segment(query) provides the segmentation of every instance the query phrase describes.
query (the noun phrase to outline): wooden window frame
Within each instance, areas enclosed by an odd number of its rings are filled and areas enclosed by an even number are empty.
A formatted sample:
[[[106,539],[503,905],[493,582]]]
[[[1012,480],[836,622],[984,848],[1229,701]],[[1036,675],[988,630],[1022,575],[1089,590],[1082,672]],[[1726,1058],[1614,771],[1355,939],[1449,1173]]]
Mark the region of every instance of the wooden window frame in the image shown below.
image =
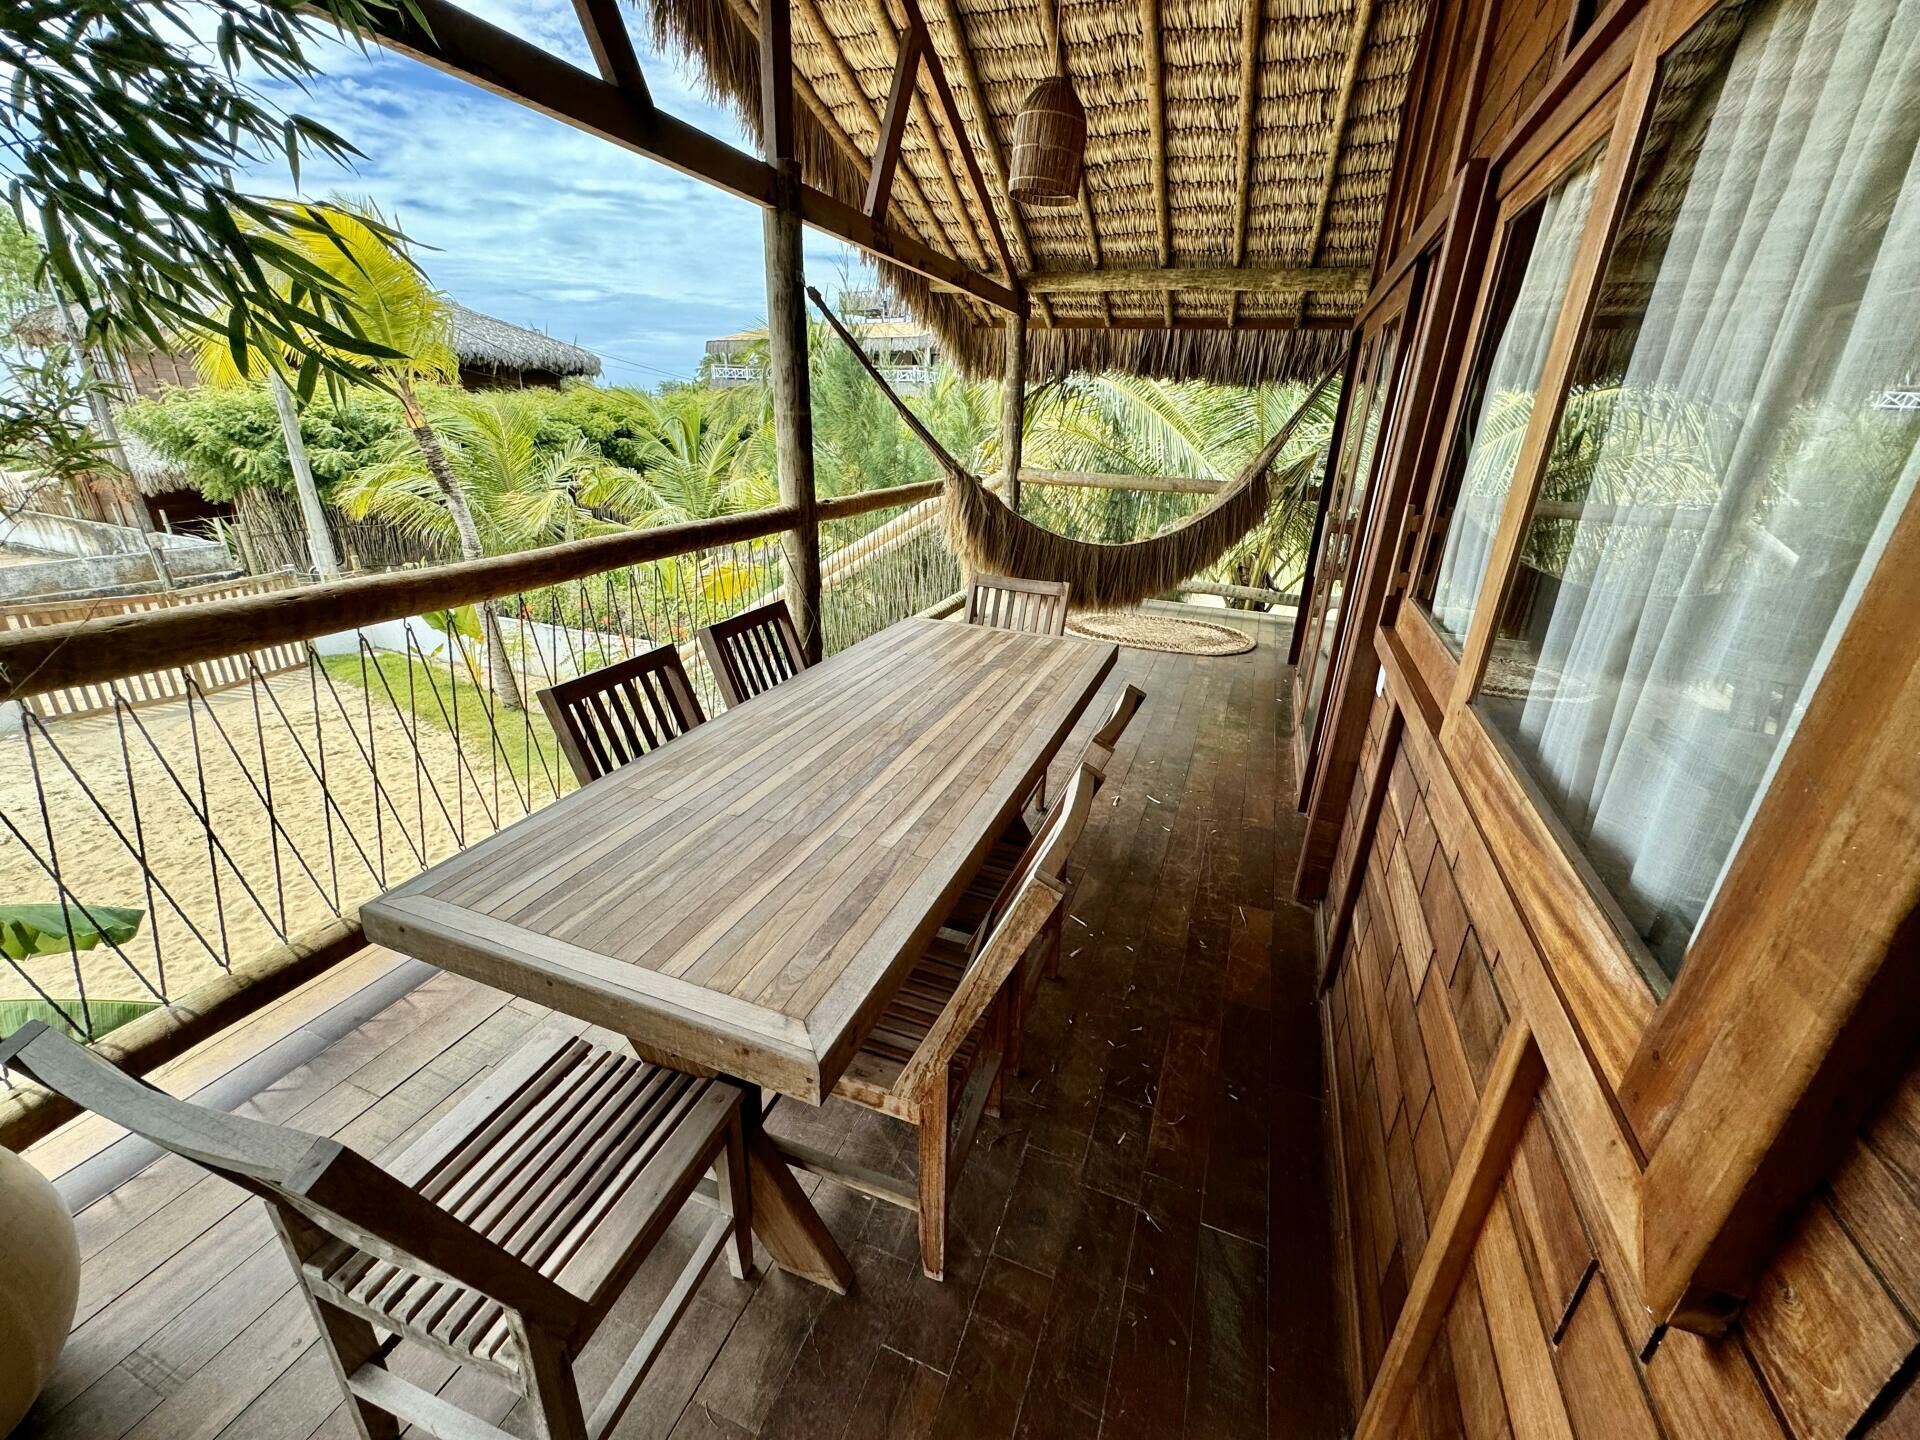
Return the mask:
[[[1509,252],[1513,222],[1546,194],[1611,131],[1622,87],[1618,85],[1530,166],[1496,187],[1491,216],[1474,222],[1487,225],[1485,258],[1479,273],[1471,327],[1464,352],[1467,368],[1480,364],[1484,347],[1492,340],[1490,308]],[[1420,524],[1409,553],[1409,584],[1394,617],[1395,630],[1421,682],[1436,699],[1449,696],[1456,687],[1459,662],[1418,593],[1430,559],[1455,445],[1465,423],[1469,386],[1455,384],[1448,408],[1442,447],[1435,453],[1420,507]],[[1517,458],[1512,484],[1519,485],[1524,454]]]
[[[1376,289],[1363,310],[1358,374],[1368,375],[1364,395],[1357,388],[1348,415],[1348,436],[1362,436],[1376,385],[1384,385],[1383,408],[1366,479],[1367,488],[1354,545],[1346,560],[1342,607],[1326,662],[1324,685],[1312,728],[1296,724],[1296,761],[1304,807],[1312,805],[1330,716],[1342,692],[1344,661],[1353,632],[1350,597],[1362,584],[1374,535],[1390,511],[1381,508],[1381,480],[1390,473],[1389,463],[1405,419],[1400,401],[1412,344],[1407,329],[1418,321],[1424,273],[1417,264],[1390,274]],[[1304,719],[1306,701],[1317,674],[1317,652],[1326,617],[1315,596],[1309,596],[1310,611],[1296,669],[1295,715]],[[1333,503],[1348,499],[1338,482],[1330,491],[1320,542],[1322,562],[1334,518]],[[1394,346],[1384,377],[1371,372],[1381,337],[1391,330]],[[1359,476],[1347,473],[1343,454],[1340,481],[1350,487]]]
[[[1639,1239],[1634,1276],[1621,1277],[1651,1323],[1635,1340],[1651,1346],[1665,1323],[1713,1335],[1729,1326],[1806,1196],[1826,1177],[1854,1130],[1920,1043],[1920,867],[1907,863],[1920,848],[1920,630],[1920,503],[1901,516],[1739,846],[1675,982],[1658,994],[1642,946],[1512,749],[1473,706],[1566,396],[1574,351],[1591,319],[1613,240],[1622,220],[1663,63],[1717,0],[1654,0],[1630,18],[1610,6],[1501,150],[1503,182],[1488,241],[1592,142],[1603,121],[1607,140],[1593,201],[1463,650],[1457,662],[1419,607],[1403,603],[1381,618],[1376,643],[1392,654],[1395,685],[1414,691],[1403,720],[1431,735],[1514,902],[1617,1125],[1611,1140],[1639,1172],[1620,1224]],[[1441,449],[1403,527],[1418,531],[1413,565],[1423,560],[1448,450]],[[1470,355],[1477,355],[1497,255],[1488,254],[1476,284]],[[1464,400],[1456,389],[1442,435],[1450,450]]]

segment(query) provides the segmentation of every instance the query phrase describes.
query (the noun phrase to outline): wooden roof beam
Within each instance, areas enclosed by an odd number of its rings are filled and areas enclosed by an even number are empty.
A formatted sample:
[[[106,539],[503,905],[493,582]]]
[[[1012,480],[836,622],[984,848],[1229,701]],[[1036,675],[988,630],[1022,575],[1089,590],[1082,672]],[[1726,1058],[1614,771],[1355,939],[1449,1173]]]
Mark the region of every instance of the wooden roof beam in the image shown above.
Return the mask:
[[[1148,108],[1152,176],[1157,216],[1159,265],[1165,267],[1172,265],[1170,202],[1168,182],[1164,60],[1161,31],[1160,0],[1139,0]],[[1167,328],[1174,328],[1173,296],[1170,288],[1162,297]]]
[[[651,108],[650,94],[628,31],[615,0],[574,0],[574,6],[590,50],[603,79],[618,86],[639,104]]]
[[[1313,292],[1340,294],[1364,294],[1371,276],[1367,267],[1278,267],[1170,266],[1154,268],[1122,268],[1085,271],[1035,271],[1019,278],[1021,287],[1033,294],[1083,294],[1128,291],[1154,291],[1170,295],[1180,291],[1217,291],[1235,293]]]
[[[927,28],[917,0],[902,0],[910,30],[920,36],[925,48],[926,69],[931,80],[951,134],[955,141],[972,191],[986,221],[1004,278],[1013,284],[1018,271],[1008,245],[994,198],[988,189],[976,156],[976,147],[968,142],[968,133],[954,93],[938,53],[927,41]],[[982,112],[983,129],[990,129],[990,115]],[[981,137],[997,152],[997,145],[987,133]]]
[[[793,0],[794,12],[804,21],[826,54],[858,112],[878,136],[882,123],[872,110],[844,54],[812,0]],[[797,68],[795,74],[796,89],[844,155],[862,170],[868,169],[868,157],[852,136],[843,128],[834,112]],[[917,213],[917,228],[922,238],[944,237],[944,231],[910,169],[898,178],[904,182],[906,196]],[[750,0],[731,0],[732,7],[753,35],[758,33],[758,12]],[[885,223],[885,215],[872,217],[878,222]]]
[[[1265,0],[1244,0],[1242,20],[1242,60],[1240,72],[1238,131],[1238,170],[1236,180],[1234,248],[1232,258],[1234,266],[1245,266],[1247,255],[1251,182],[1255,133],[1257,127],[1259,58],[1264,22]],[[1237,291],[1229,295],[1227,317],[1230,324],[1238,318],[1239,295]]]
[[[444,0],[409,0],[408,7],[376,11],[366,33],[380,44],[767,208],[775,205],[779,188],[773,167],[658,109],[639,105],[623,90]],[[860,209],[812,186],[800,184],[798,198],[803,220],[821,230],[1001,310],[1014,310],[1021,302],[1012,288],[984,276],[958,260],[861,213]],[[423,30],[411,16],[416,9],[430,28]]]
[[[1005,152],[994,126],[993,116],[963,22],[951,0],[932,0],[951,37],[960,70],[960,79],[979,122],[981,136],[994,178],[1007,202],[1006,209],[1020,252],[1021,269],[1035,269],[1036,253],[1018,206],[1011,197],[1010,175]],[[1038,307],[1044,321],[1051,323],[1051,308],[1042,300]],[[963,133],[955,119],[956,130]]]
[[[863,208],[868,217],[878,219],[884,217],[889,201],[917,73],[926,42],[924,28],[910,24],[901,42],[873,159]]]

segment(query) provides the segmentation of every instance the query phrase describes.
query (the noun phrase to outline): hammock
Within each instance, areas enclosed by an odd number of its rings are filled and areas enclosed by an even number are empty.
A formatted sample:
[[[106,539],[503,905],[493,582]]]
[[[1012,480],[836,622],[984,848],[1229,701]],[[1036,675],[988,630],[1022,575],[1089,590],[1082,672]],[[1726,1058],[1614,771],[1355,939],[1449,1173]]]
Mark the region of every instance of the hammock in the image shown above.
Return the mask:
[[[1324,373],[1295,412],[1232,483],[1199,512],[1156,536],[1122,544],[1086,542],[1059,535],[1020,516],[950,455],[893,390],[814,287],[807,288],[809,297],[942,469],[948,539],[969,570],[1069,583],[1074,609],[1126,607],[1167,592],[1215,562],[1257,525],[1267,512],[1271,495],[1270,467],[1312,405],[1335,378],[1336,368]],[[1289,481],[1299,479],[1318,457],[1308,454],[1282,472]]]

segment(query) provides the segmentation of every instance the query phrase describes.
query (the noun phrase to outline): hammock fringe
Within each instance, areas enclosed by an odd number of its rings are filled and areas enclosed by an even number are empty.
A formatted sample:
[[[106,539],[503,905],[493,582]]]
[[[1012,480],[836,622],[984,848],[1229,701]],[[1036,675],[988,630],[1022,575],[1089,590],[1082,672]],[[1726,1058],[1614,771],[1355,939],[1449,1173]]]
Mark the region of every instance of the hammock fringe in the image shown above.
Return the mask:
[[[1020,516],[947,452],[884,379],[816,290],[809,286],[808,295],[944,472],[945,526],[950,544],[969,570],[1069,583],[1072,609],[1123,608],[1167,592],[1219,559],[1259,523],[1271,503],[1273,463],[1314,403],[1335,378],[1337,366],[1321,376],[1301,404],[1234,481],[1201,511],[1155,536],[1122,544],[1087,542],[1056,534]],[[1282,474],[1289,484],[1302,478],[1318,457],[1309,453],[1288,465]]]

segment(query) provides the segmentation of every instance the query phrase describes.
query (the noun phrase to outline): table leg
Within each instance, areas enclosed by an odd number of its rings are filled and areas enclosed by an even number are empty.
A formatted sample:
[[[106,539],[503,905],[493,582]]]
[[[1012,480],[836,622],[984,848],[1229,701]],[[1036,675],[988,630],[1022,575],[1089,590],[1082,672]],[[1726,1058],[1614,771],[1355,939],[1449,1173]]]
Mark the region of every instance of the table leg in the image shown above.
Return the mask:
[[[850,1264],[763,1127],[761,1098],[757,1087],[749,1087],[743,1113],[754,1233],[782,1268],[842,1295],[849,1293],[853,1278]]]

